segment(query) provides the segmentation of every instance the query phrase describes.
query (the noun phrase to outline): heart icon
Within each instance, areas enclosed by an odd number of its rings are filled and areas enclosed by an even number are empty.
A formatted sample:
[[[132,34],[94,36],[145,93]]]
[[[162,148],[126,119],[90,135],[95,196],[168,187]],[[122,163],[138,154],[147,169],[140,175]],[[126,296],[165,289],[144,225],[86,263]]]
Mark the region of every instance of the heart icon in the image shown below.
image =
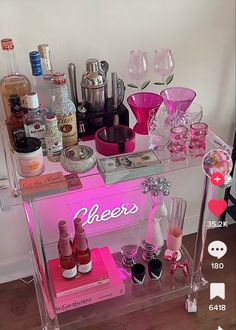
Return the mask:
[[[208,207],[211,212],[216,216],[218,217],[223,214],[227,207],[227,202],[224,200],[210,200],[208,203]]]

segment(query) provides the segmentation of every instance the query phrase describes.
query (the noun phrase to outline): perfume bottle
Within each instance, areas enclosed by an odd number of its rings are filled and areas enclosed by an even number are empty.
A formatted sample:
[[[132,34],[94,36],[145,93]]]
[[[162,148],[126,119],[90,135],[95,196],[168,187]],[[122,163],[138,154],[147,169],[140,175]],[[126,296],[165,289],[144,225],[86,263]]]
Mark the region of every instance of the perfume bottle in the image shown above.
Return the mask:
[[[88,246],[88,241],[85,234],[85,230],[81,229],[80,231],[75,232],[75,236],[73,242],[73,248],[75,257],[78,267],[78,272],[84,274],[89,273],[92,269],[92,265],[91,252]]]
[[[62,271],[62,276],[66,279],[72,279],[76,277],[77,273],[77,269],[76,262],[74,256],[72,252],[72,248],[70,242],[70,238],[68,234],[63,234],[60,239],[60,251],[61,255],[60,256],[60,263]]]
[[[25,75],[19,73],[16,61],[14,49],[14,44],[13,39],[7,38],[1,40],[2,49],[6,59],[6,63],[7,73],[2,79],[0,84],[0,88],[6,115],[6,119],[11,116],[11,111],[10,106],[8,101],[11,94],[15,94],[20,97],[21,101],[22,109],[25,105],[25,95],[31,91],[31,85],[28,79]]]
[[[37,51],[31,51],[29,54],[32,72],[32,89],[37,92],[39,99],[40,107],[42,111],[46,114],[50,109],[52,101],[52,88],[53,86],[52,79],[49,83],[48,81],[44,79],[41,61],[40,53]]]
[[[51,108],[52,112],[57,116],[59,130],[63,133],[63,147],[66,148],[78,144],[78,137],[76,117],[76,109],[74,104],[69,98],[68,92],[66,84],[65,73],[55,73],[53,76],[54,88],[53,90],[54,100],[52,103]]]
[[[24,119],[24,124],[25,132],[27,137],[33,137],[38,138],[41,142],[44,156],[45,154],[46,156],[45,135],[46,131],[44,118],[41,112],[40,113],[38,97],[36,92],[31,92],[26,95],[26,99],[28,107],[28,111],[29,110]]]
[[[46,149],[47,153],[47,157],[50,161],[54,162],[58,162],[60,159],[60,155],[63,149],[63,144],[62,135],[61,131],[59,131],[57,123],[57,119],[55,115],[48,114],[45,118],[46,131],[45,138]]]
[[[6,121],[6,123],[10,140],[12,146],[14,149],[15,142],[24,137],[25,137],[24,120],[24,115],[23,110],[21,106],[21,101],[19,96],[14,94],[9,96],[9,103],[11,107],[11,115]]]

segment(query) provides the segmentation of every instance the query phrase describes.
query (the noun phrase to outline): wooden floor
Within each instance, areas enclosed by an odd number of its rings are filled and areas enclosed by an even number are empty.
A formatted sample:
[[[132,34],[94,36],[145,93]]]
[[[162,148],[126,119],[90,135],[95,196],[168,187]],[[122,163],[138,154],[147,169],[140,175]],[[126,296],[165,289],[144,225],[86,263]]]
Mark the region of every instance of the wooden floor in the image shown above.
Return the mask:
[[[62,329],[69,330],[74,330],[78,329],[89,330],[216,330],[220,325],[223,330],[236,330],[236,234],[236,225],[233,225],[228,228],[208,231],[207,244],[214,240],[222,240],[227,244],[228,250],[225,256],[219,261],[225,264],[224,270],[211,270],[210,264],[217,261],[205,251],[204,266],[203,264],[204,274],[210,282],[224,282],[226,286],[226,298],[224,302],[219,298],[213,299],[215,304],[226,304],[227,308],[226,312],[221,312],[217,311],[211,312],[207,309],[210,303],[209,294],[209,290],[205,290],[199,294],[199,301],[198,312],[193,314],[186,313],[184,307],[184,298],[182,298],[146,309],[141,311],[129,314],[121,318],[99,324],[92,327],[82,328],[80,324],[73,324],[73,319],[71,325]],[[20,281],[13,282],[0,285],[0,330],[40,330],[40,321],[33,283],[29,284],[25,284]],[[190,235],[184,238],[185,244],[190,251],[193,249],[194,235]]]

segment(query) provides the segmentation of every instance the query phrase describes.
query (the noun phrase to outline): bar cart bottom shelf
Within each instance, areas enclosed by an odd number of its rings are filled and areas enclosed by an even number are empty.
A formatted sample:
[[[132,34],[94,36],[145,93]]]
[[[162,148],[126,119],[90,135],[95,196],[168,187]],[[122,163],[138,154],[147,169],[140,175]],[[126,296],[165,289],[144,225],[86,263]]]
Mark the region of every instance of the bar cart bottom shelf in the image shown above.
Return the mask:
[[[133,312],[156,305],[160,303],[180,297],[188,296],[190,294],[197,294],[198,291],[208,288],[208,283],[201,273],[197,277],[192,275],[193,262],[188,252],[182,244],[181,252],[182,254],[182,261],[186,259],[190,260],[190,273],[188,277],[184,277],[181,269],[177,269],[173,277],[169,274],[170,262],[164,260],[164,248],[158,258],[163,262],[163,270],[162,277],[157,281],[150,279],[147,273],[147,263],[141,259],[141,251],[139,251],[137,258],[137,262],[142,262],[146,268],[146,277],[143,285],[139,286],[132,282],[130,270],[123,267],[121,260],[121,253],[114,253],[113,257],[115,261],[125,285],[125,294],[121,296],[99,302],[92,305],[81,307],[73,310],[58,314],[58,319],[61,330],[62,328],[72,324],[79,324],[83,327],[89,326],[118,317]],[[192,300],[187,298],[185,305],[187,312],[197,312],[197,302],[195,298]],[[198,278],[198,281],[191,281],[191,278]]]

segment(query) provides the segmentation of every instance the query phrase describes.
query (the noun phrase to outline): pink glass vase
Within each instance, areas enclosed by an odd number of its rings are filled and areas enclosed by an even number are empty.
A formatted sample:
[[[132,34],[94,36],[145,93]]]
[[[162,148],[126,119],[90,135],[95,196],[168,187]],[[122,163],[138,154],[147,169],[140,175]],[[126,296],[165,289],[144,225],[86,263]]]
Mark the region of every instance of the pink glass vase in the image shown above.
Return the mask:
[[[134,129],[135,133],[143,135],[148,135],[148,126],[149,114],[152,109],[155,109],[157,113],[159,108],[163,101],[162,97],[159,95],[154,93],[148,92],[141,92],[134,94],[130,95],[127,99],[127,101],[131,109],[132,110],[137,121],[133,129]]]
[[[165,88],[167,89],[161,91],[160,95],[162,96],[163,100],[164,103],[170,115],[173,115],[178,111],[185,113],[186,111],[190,106],[196,96],[196,93],[192,89],[183,87],[172,87],[168,88]]]
[[[199,157],[203,157],[205,153],[206,147],[206,137],[208,133],[208,125],[202,122],[198,122],[200,123],[193,123],[191,126],[190,124],[191,142],[190,140],[189,150],[190,156],[194,158]]]

